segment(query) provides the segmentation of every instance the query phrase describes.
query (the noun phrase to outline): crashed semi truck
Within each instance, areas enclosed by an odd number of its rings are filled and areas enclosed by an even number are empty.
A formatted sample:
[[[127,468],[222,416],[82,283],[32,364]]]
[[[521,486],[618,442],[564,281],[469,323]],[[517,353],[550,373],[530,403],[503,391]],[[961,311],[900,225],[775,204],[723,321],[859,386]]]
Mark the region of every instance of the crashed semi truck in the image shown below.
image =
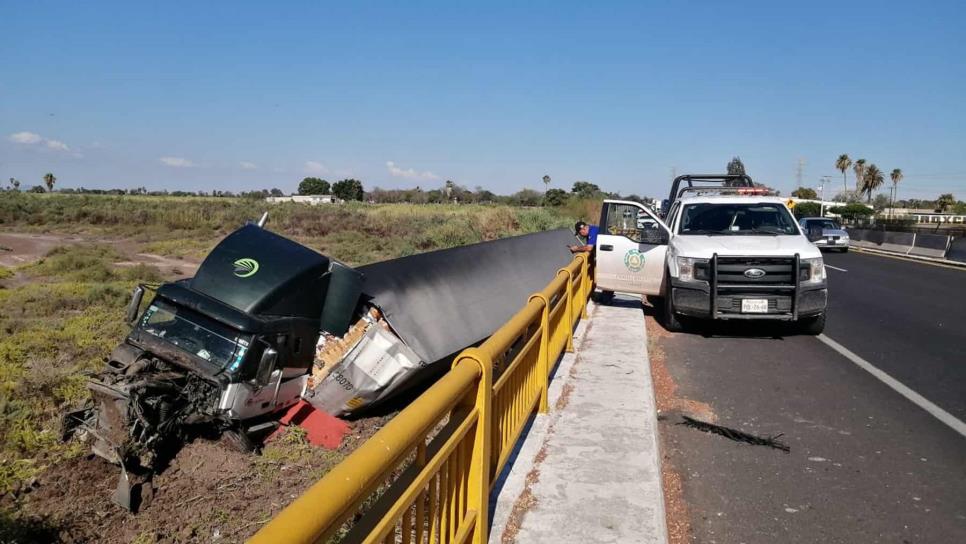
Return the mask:
[[[120,490],[132,469],[154,470],[166,455],[194,436],[228,436],[241,449],[255,450],[259,440],[277,427],[280,413],[302,400],[334,416],[349,416],[392,398],[395,393],[433,378],[457,352],[486,338],[520,307],[528,294],[538,289],[570,258],[565,246],[571,235],[564,229],[515,237],[391,260],[355,269],[253,223],[226,236],[206,258],[194,277],[157,286],[138,285],[125,315],[133,330],[108,356],[104,369],[89,380],[90,402],[65,416],[65,435],[89,441],[95,454],[122,467]],[[151,301],[143,300],[149,289],[155,291]]]

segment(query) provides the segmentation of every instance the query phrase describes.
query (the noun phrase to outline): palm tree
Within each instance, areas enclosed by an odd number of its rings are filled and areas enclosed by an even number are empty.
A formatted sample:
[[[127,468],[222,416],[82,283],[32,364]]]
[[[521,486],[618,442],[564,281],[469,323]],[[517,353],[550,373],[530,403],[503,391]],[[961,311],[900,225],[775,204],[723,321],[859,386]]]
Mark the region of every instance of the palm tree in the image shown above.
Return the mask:
[[[852,161],[847,154],[841,154],[837,160],[835,164],[836,168],[842,172],[843,176],[844,192],[848,192],[847,183],[846,170],[852,166]]]
[[[875,165],[871,163],[865,171],[862,180],[862,191],[867,194],[867,202],[871,202],[872,193],[880,187],[884,182],[884,176],[882,171]]]
[[[896,168],[890,173],[890,177],[893,185],[893,189],[892,202],[889,208],[894,208],[896,196],[897,196],[897,185],[903,178],[903,174],[901,169]]]
[[[859,159],[854,162],[853,171],[855,175],[855,180],[856,192],[861,192],[864,186],[863,179],[866,169],[866,159]]]
[[[955,204],[955,197],[951,193],[947,193],[939,196],[939,197],[936,201],[936,207],[941,213],[945,213],[946,209],[954,204]]]
[[[56,177],[51,173],[48,172],[44,175],[43,180],[47,187],[48,192],[52,192],[54,185],[56,181]]]
[[[548,190],[551,179],[549,175],[544,175],[542,179],[542,180],[545,185],[545,190]]]

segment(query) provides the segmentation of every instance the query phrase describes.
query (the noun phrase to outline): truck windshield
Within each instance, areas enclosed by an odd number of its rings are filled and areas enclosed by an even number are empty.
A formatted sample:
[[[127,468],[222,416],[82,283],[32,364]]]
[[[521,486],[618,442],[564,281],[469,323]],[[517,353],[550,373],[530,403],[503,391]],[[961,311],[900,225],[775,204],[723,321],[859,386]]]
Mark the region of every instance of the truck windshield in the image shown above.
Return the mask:
[[[777,203],[699,203],[684,206],[682,214],[679,234],[686,235],[795,235],[799,234],[794,220],[785,207]]]
[[[240,337],[236,331],[222,324],[198,314],[156,299],[142,315],[138,326],[139,330],[163,340],[186,352],[201,358],[220,368],[230,365],[229,370],[234,370],[241,362],[249,346],[248,339]]]

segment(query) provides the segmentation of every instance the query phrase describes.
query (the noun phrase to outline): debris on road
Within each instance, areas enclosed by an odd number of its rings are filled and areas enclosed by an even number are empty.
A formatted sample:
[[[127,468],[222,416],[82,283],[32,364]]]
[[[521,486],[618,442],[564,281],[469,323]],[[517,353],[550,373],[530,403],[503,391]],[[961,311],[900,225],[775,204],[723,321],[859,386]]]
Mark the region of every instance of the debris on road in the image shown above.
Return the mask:
[[[742,442],[753,445],[765,446],[784,451],[786,453],[790,453],[790,447],[778,440],[783,434],[783,433],[770,437],[764,438],[749,434],[742,431],[719,425],[704,422],[682,415],[683,421],[677,424],[697,429],[706,432],[723,436],[734,441]]]

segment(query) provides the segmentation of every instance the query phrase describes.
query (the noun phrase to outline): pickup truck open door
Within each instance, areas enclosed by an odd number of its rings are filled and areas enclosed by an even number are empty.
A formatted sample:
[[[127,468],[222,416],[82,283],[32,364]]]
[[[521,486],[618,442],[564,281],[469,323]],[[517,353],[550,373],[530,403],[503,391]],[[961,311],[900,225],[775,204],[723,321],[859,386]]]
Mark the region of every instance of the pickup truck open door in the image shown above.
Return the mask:
[[[657,296],[662,295],[666,251],[671,232],[659,217],[641,204],[629,201],[604,200],[595,249],[596,255],[595,281],[601,290]]]

